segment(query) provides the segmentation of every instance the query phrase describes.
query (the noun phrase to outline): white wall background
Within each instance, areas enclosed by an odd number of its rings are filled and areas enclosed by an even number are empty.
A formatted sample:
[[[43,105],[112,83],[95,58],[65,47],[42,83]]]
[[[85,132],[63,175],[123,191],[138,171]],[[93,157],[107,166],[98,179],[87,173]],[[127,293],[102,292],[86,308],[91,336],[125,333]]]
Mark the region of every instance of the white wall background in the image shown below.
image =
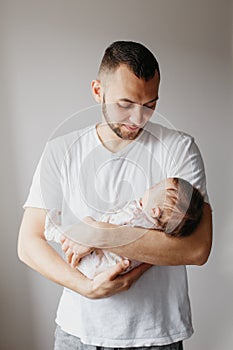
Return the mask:
[[[160,62],[162,78],[158,111],[176,127],[194,135],[202,152],[206,168],[209,193],[214,212],[214,238],[212,254],[207,264],[202,267],[189,267],[190,294],[193,312],[195,335],[185,343],[185,350],[231,350],[233,343],[233,300],[232,255],[233,249],[232,226],[232,133],[233,129],[232,108],[232,2],[225,0],[117,0],[84,0],[39,0],[7,0],[1,2],[1,82],[1,171],[1,238],[0,267],[1,275],[0,290],[1,294],[0,305],[1,325],[0,350],[52,350],[55,313],[61,288],[43,278],[19,262],[16,255],[17,234],[23,212],[22,205],[26,198],[34,170],[46,141],[58,124],[76,111],[94,104],[90,91],[90,82],[94,78],[105,47],[115,40],[133,40],[142,42],[154,52]],[[81,119],[80,115],[79,126],[87,125],[92,121],[86,117]]]

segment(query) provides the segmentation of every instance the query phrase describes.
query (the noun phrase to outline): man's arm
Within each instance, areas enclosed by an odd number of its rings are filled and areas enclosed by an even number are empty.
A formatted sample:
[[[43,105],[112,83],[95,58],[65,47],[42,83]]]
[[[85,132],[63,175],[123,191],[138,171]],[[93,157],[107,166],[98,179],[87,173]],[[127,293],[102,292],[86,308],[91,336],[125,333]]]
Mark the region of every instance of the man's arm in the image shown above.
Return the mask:
[[[98,275],[91,281],[76,269],[70,267],[62,258],[46,241],[44,235],[44,227],[46,214],[46,210],[35,208],[26,208],[20,228],[18,243],[18,255],[20,260],[49,279],[78,293],[93,299],[106,297],[128,289],[144,272],[150,268],[149,264],[144,264],[135,271],[130,272],[122,276],[117,276],[127,268],[123,263],[119,263]]]
[[[187,237],[175,238],[177,237],[170,237],[163,232],[154,230],[149,230],[139,239],[127,245],[107,249],[117,254],[125,256],[129,258],[157,265],[204,265],[207,261],[211,250],[212,242],[212,216],[209,204],[205,203],[203,212],[203,216],[201,221],[194,233]],[[136,228],[128,227],[127,226],[126,230],[132,231]]]
[[[193,234],[187,237],[170,237],[162,231],[126,226],[119,226],[101,222],[97,222],[89,218],[89,222],[81,223],[73,226],[70,230],[66,232],[67,239],[66,246],[72,245],[72,239],[78,242],[82,245],[90,245],[110,251],[122,256],[155,265],[166,265],[170,266],[179,265],[202,265],[207,262],[210,253],[212,242],[212,217],[210,205],[205,202],[204,207],[202,220]],[[141,237],[136,239],[134,237]]]
[[[46,214],[46,210],[34,208],[26,208],[23,217],[20,229],[18,241],[18,255],[21,260],[29,266],[49,279],[59,284],[67,287],[75,291],[79,291],[81,294],[85,294],[85,284],[85,277],[79,274],[77,270],[71,268],[53,248],[46,242],[44,235],[44,226]]]

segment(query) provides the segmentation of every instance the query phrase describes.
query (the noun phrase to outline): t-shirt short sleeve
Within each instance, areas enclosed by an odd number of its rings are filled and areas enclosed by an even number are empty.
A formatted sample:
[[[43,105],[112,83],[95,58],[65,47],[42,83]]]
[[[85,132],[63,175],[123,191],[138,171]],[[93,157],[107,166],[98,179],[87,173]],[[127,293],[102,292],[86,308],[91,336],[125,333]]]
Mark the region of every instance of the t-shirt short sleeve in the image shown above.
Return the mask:
[[[201,192],[204,197],[205,202],[209,203],[209,200],[206,187],[206,181],[205,170],[203,160],[199,149],[192,136],[182,133],[181,132],[178,142],[172,144],[170,148],[171,160],[169,163],[170,165],[168,172],[168,177],[177,177],[182,178],[189,182]]]
[[[63,197],[61,184],[62,180],[62,158],[61,152],[57,146],[57,143],[52,140],[47,143],[37,166],[33,177],[30,189],[29,194],[26,201],[23,206],[23,208],[30,207],[49,209],[55,208],[61,211]]]

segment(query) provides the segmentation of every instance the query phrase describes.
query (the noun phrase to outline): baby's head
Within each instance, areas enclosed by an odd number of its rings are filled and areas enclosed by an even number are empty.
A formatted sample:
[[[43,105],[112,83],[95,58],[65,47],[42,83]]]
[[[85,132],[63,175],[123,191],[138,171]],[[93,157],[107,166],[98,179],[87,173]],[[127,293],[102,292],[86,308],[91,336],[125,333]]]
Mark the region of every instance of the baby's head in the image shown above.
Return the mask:
[[[203,197],[199,191],[188,182],[180,178],[169,178],[164,180],[147,190],[146,191],[140,201],[143,208],[155,221],[156,228],[161,230],[170,235],[178,237],[190,235],[198,225],[201,220],[204,202]]]

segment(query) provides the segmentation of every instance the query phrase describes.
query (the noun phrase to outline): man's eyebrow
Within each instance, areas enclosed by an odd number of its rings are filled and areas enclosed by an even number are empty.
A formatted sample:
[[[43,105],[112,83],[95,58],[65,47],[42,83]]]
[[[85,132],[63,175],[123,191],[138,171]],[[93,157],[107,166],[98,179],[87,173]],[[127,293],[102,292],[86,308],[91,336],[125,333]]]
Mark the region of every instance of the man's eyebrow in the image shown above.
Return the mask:
[[[126,98],[122,98],[117,101],[126,102],[137,104],[136,102]],[[155,102],[159,99],[158,95],[157,97],[143,104],[145,105],[149,104],[153,102]]]
[[[153,102],[156,102],[159,98],[159,96],[157,96],[157,97],[145,103],[144,105],[149,104]]]

